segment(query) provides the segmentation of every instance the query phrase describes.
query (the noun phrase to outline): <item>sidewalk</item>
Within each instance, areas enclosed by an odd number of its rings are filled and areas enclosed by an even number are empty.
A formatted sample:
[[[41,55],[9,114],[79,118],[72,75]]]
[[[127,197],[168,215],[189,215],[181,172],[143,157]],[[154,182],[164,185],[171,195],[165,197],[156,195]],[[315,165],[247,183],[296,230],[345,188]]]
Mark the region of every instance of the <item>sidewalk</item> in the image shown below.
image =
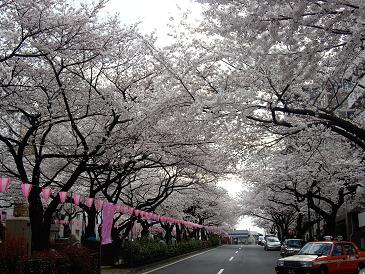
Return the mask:
[[[159,261],[158,262],[139,267],[133,268],[125,268],[105,267],[101,267],[101,273],[104,274],[140,274],[157,268],[186,258],[203,253],[207,252],[214,249],[219,248],[217,247],[212,247],[214,248],[209,248],[196,251],[188,253],[182,255]]]

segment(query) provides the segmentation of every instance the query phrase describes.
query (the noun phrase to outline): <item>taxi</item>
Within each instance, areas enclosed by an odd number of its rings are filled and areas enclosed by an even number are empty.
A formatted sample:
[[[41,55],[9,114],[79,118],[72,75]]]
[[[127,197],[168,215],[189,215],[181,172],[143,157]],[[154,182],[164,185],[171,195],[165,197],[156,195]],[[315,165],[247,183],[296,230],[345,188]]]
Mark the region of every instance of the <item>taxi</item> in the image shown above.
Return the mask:
[[[365,252],[362,252],[354,243],[346,241],[320,241],[318,242],[309,242],[295,255],[279,259],[275,268],[277,274],[310,274],[314,273],[321,274],[354,274],[360,273],[361,269],[365,268]]]

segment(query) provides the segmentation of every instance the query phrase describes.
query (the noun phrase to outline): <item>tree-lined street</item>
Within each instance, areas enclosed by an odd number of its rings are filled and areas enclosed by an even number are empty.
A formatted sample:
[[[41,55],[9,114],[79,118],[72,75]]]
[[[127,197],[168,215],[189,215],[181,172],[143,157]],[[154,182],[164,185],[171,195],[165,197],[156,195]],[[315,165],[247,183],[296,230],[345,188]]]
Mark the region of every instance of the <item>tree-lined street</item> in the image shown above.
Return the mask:
[[[73,269],[81,269],[79,273],[98,273],[101,265],[126,268],[134,268],[209,248],[227,245],[158,270],[162,273],[204,273],[273,272],[276,252],[265,252],[256,245],[259,241],[269,247],[264,236],[271,235],[271,248],[278,248],[286,239],[297,238],[307,242],[337,237],[350,241],[350,245],[329,243],[342,256],[355,256],[356,268],[363,268],[359,247],[365,250],[365,2],[361,0],[239,0],[187,0],[171,14],[166,13],[166,33],[144,31],[140,23],[127,21],[118,11],[130,12],[126,1],[100,0],[1,0],[0,9],[0,273],[72,273]],[[255,229],[237,226],[247,217],[252,218]],[[157,16],[145,0],[137,0],[142,10],[148,6],[150,16]],[[167,4],[156,0],[157,5],[167,8]],[[236,250],[234,243],[247,244]],[[189,5],[201,14],[189,12]],[[232,177],[238,189],[229,183]]]

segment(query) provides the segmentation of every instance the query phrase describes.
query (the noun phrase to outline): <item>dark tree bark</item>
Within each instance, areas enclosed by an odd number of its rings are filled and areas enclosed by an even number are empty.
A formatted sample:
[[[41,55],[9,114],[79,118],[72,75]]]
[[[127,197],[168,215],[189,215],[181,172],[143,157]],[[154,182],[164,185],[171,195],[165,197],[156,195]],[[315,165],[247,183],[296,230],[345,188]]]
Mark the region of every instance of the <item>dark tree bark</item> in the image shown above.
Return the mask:
[[[31,190],[28,198],[29,206],[29,214],[32,233],[31,238],[32,236],[32,250],[41,250],[47,247],[48,244],[49,232],[43,220],[43,206],[39,195],[40,193],[40,188],[33,186]]]
[[[165,223],[161,222],[161,226],[165,231],[165,241],[167,244],[171,244],[172,242],[172,233],[174,226],[174,224]]]
[[[143,238],[148,238],[150,234],[149,228],[154,224],[148,223],[148,221],[146,220],[140,219],[139,218],[138,223],[140,223],[142,227],[141,236]]]
[[[176,239],[177,243],[179,243],[182,241],[182,237],[183,231],[181,230],[183,230],[181,226],[183,225],[178,225],[178,223],[175,227],[176,231]]]
[[[96,223],[96,214],[97,214],[95,206],[94,205],[87,210],[87,214],[88,224],[86,227],[85,232],[85,237],[86,239],[92,237],[96,237],[96,233],[95,229]]]

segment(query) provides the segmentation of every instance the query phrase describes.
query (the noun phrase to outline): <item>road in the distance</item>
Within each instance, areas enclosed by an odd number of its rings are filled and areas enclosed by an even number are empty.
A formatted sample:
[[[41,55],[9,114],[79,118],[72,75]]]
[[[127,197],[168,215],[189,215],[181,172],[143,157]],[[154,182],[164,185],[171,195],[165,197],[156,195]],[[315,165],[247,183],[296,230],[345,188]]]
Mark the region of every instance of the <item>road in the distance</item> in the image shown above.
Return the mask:
[[[173,263],[165,267],[150,271],[145,272],[143,273],[164,274],[274,274],[275,272],[274,268],[277,260],[280,256],[279,251],[264,251],[263,247],[252,245],[225,245],[196,256]]]

